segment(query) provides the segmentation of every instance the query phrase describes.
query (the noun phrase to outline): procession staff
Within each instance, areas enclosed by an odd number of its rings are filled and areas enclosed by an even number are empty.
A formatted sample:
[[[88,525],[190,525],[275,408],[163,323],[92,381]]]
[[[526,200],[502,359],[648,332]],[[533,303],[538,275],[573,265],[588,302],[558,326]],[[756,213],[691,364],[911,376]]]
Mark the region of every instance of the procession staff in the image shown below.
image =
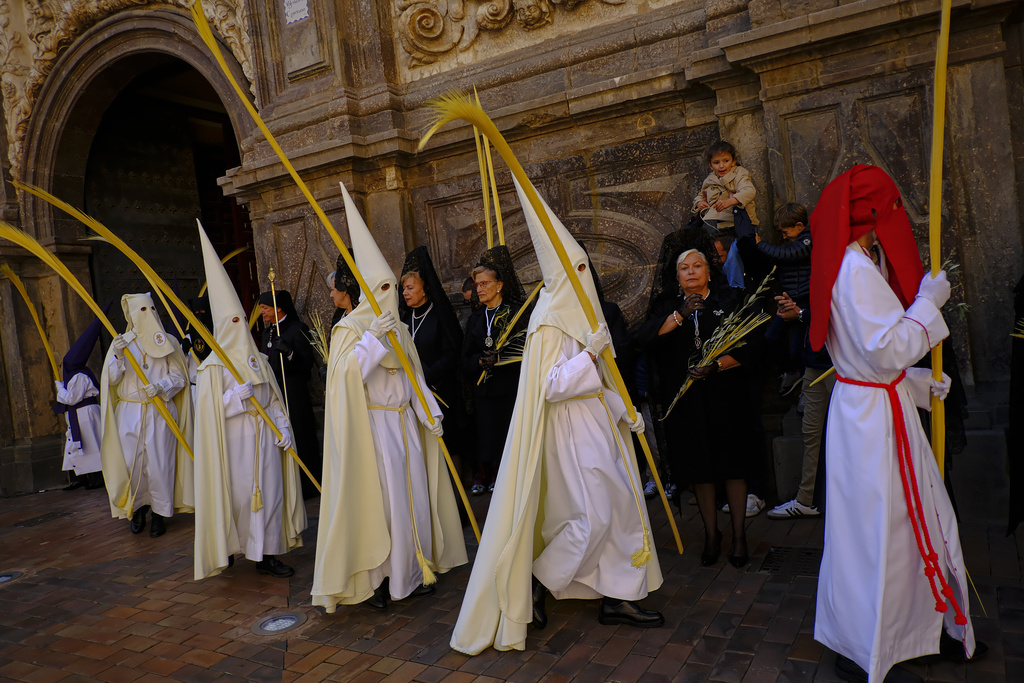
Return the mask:
[[[39,188],[12,181],[15,186],[38,197],[71,215],[101,236],[132,261],[154,287],[160,290],[181,313],[201,338],[224,363],[236,380],[241,381],[241,377],[225,351],[217,343],[212,334],[200,321],[187,305],[183,303],[167,283],[163,281],[150,265],[125,243],[101,223],[72,206]],[[249,397],[250,403],[275,433],[276,439],[282,436],[260,403],[255,398]],[[299,459],[293,448],[288,448],[288,454],[298,462],[299,466],[319,490],[320,484]],[[42,254],[49,254],[44,249],[40,248]],[[114,328],[110,326],[111,333],[116,335]],[[68,270],[64,267],[68,276],[73,277]],[[129,355],[129,361],[134,363],[134,359]],[[15,233],[24,234],[12,228]],[[197,225],[201,228],[201,223],[197,220]],[[188,451],[191,457],[191,445]]]
[[[367,302],[377,316],[382,311],[372,290],[360,274],[352,257],[338,233],[331,224],[329,219],[297,172],[229,69],[226,63],[204,13],[201,3],[195,1],[190,7],[199,35],[207,46],[248,112],[314,211],[323,226],[328,232],[366,297]],[[428,419],[432,425],[434,420],[428,409],[428,405],[423,389],[414,379],[414,373],[406,353],[398,342],[397,335],[391,330],[388,338],[403,371],[409,379],[422,409],[426,412]],[[438,439],[452,478],[459,492],[475,535],[479,540],[479,528],[451,457],[442,439]]]

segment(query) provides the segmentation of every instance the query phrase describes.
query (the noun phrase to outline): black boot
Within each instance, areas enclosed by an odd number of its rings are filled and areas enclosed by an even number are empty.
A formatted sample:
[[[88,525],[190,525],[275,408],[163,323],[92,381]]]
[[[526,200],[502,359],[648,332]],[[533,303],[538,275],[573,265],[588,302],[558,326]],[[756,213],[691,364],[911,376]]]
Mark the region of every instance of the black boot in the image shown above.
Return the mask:
[[[607,625],[621,624],[644,628],[661,627],[664,623],[664,617],[660,612],[644,610],[636,602],[603,597],[599,617],[599,623]]]
[[[84,485],[83,478],[78,476],[72,472],[70,475],[71,479],[71,483],[67,486],[62,489],[64,491],[72,491],[76,490]]]
[[[374,591],[373,595],[362,603],[362,604],[377,610],[386,610],[388,605],[387,594],[387,582],[382,582]]]
[[[837,675],[842,680],[855,683],[868,683],[868,673],[852,660],[838,653],[834,668]],[[923,679],[912,672],[895,664],[885,676],[883,683],[923,683]]]
[[[286,578],[294,575],[294,568],[284,564],[273,555],[264,555],[264,559],[256,563],[256,568],[259,574],[268,574],[277,578]]]
[[[976,661],[984,657],[989,651],[987,644],[981,641],[975,641],[975,649],[972,657],[968,659],[961,642],[943,630],[940,639],[940,651],[939,656],[943,659],[957,664]]]
[[[162,536],[166,531],[164,517],[154,512],[152,514],[152,518],[149,537],[154,538]]]
[[[94,472],[86,475],[86,484],[85,486],[86,490],[93,490],[105,487],[102,472]]]
[[[135,511],[132,517],[130,527],[132,534],[140,534],[145,528],[146,524],[146,515],[150,508],[150,505],[144,505]]]
[[[410,595],[412,597],[423,597],[433,595],[436,591],[435,585],[428,585],[422,584],[415,589],[414,589]]]
[[[533,607],[533,618],[532,623],[536,629],[543,629],[547,624],[547,618],[545,606],[546,597],[548,592],[545,586],[535,577],[532,577],[533,585],[532,597]]]

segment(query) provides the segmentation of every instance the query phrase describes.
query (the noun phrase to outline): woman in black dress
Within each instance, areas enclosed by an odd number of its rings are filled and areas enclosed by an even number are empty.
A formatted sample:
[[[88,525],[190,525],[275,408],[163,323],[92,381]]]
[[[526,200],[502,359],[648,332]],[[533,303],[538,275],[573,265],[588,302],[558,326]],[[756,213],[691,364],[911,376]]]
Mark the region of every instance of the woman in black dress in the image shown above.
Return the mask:
[[[756,412],[751,404],[750,367],[759,353],[758,332],[748,335],[746,343],[719,357],[709,367],[691,368],[700,357],[702,344],[708,340],[727,315],[742,304],[742,291],[728,287],[720,270],[714,269],[712,252],[706,247],[682,250],[674,261],[678,293],[669,293],[653,304],[648,319],[637,333],[657,367],[656,402],[664,408],[670,404],[688,376],[695,380],[665,419],[664,427],[672,473],[680,489],[688,483],[695,494],[705,529],[705,545],[701,564],[710,565],[718,560],[722,538],[717,526],[716,483],[724,482],[732,526],[732,543],[729,559],[734,566],[743,567],[749,559],[744,527],[748,478],[756,465],[757,445],[750,436],[756,433]]]
[[[472,271],[481,307],[472,313],[467,324],[462,356],[462,370],[474,392],[477,427],[478,465],[471,491],[475,496],[493,488],[516,400],[520,368],[520,364],[496,365],[501,355],[494,347],[518,309],[517,301],[510,302],[506,296],[507,286],[499,265],[492,262],[483,262]],[[477,384],[482,372],[486,372],[484,381]],[[524,322],[529,318],[524,315],[520,320]]]
[[[444,418],[445,441],[452,453],[462,454],[460,435],[465,419],[458,371],[463,343],[463,333],[454,309],[434,268],[426,247],[419,247],[407,255],[400,281],[402,297],[399,304],[400,319],[408,326],[421,362],[424,377],[428,386],[440,400]]]

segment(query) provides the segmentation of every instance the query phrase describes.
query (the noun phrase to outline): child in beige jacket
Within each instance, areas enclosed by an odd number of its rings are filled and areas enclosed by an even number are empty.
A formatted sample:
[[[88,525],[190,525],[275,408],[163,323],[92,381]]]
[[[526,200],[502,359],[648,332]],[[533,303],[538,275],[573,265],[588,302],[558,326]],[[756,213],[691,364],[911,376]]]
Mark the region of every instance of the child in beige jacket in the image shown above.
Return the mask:
[[[722,266],[730,285],[736,287],[744,287],[744,267],[734,242],[734,210],[746,210],[752,224],[758,225],[754,201],[756,190],[748,171],[739,165],[737,153],[733,145],[725,141],[719,141],[709,146],[704,157],[712,171],[703,182],[701,190],[694,200],[693,212],[701,212],[702,220],[716,239],[720,239],[729,253]]]

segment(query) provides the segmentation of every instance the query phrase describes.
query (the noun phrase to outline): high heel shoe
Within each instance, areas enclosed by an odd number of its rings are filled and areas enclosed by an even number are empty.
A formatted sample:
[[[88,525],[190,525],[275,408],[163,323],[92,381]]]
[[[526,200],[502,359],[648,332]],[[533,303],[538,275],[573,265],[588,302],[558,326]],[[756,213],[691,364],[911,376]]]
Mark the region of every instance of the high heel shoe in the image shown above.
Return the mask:
[[[728,560],[731,565],[737,568],[741,568],[747,565],[749,561],[749,557],[747,543],[745,537],[742,540],[743,551],[741,555],[735,555],[731,554],[728,556]],[[734,545],[735,547],[735,540]]]
[[[720,549],[723,537],[721,531],[717,529],[715,536],[715,542],[713,547],[709,548],[706,541],[704,551],[702,552],[701,561],[702,566],[709,566],[716,563],[720,555]]]

